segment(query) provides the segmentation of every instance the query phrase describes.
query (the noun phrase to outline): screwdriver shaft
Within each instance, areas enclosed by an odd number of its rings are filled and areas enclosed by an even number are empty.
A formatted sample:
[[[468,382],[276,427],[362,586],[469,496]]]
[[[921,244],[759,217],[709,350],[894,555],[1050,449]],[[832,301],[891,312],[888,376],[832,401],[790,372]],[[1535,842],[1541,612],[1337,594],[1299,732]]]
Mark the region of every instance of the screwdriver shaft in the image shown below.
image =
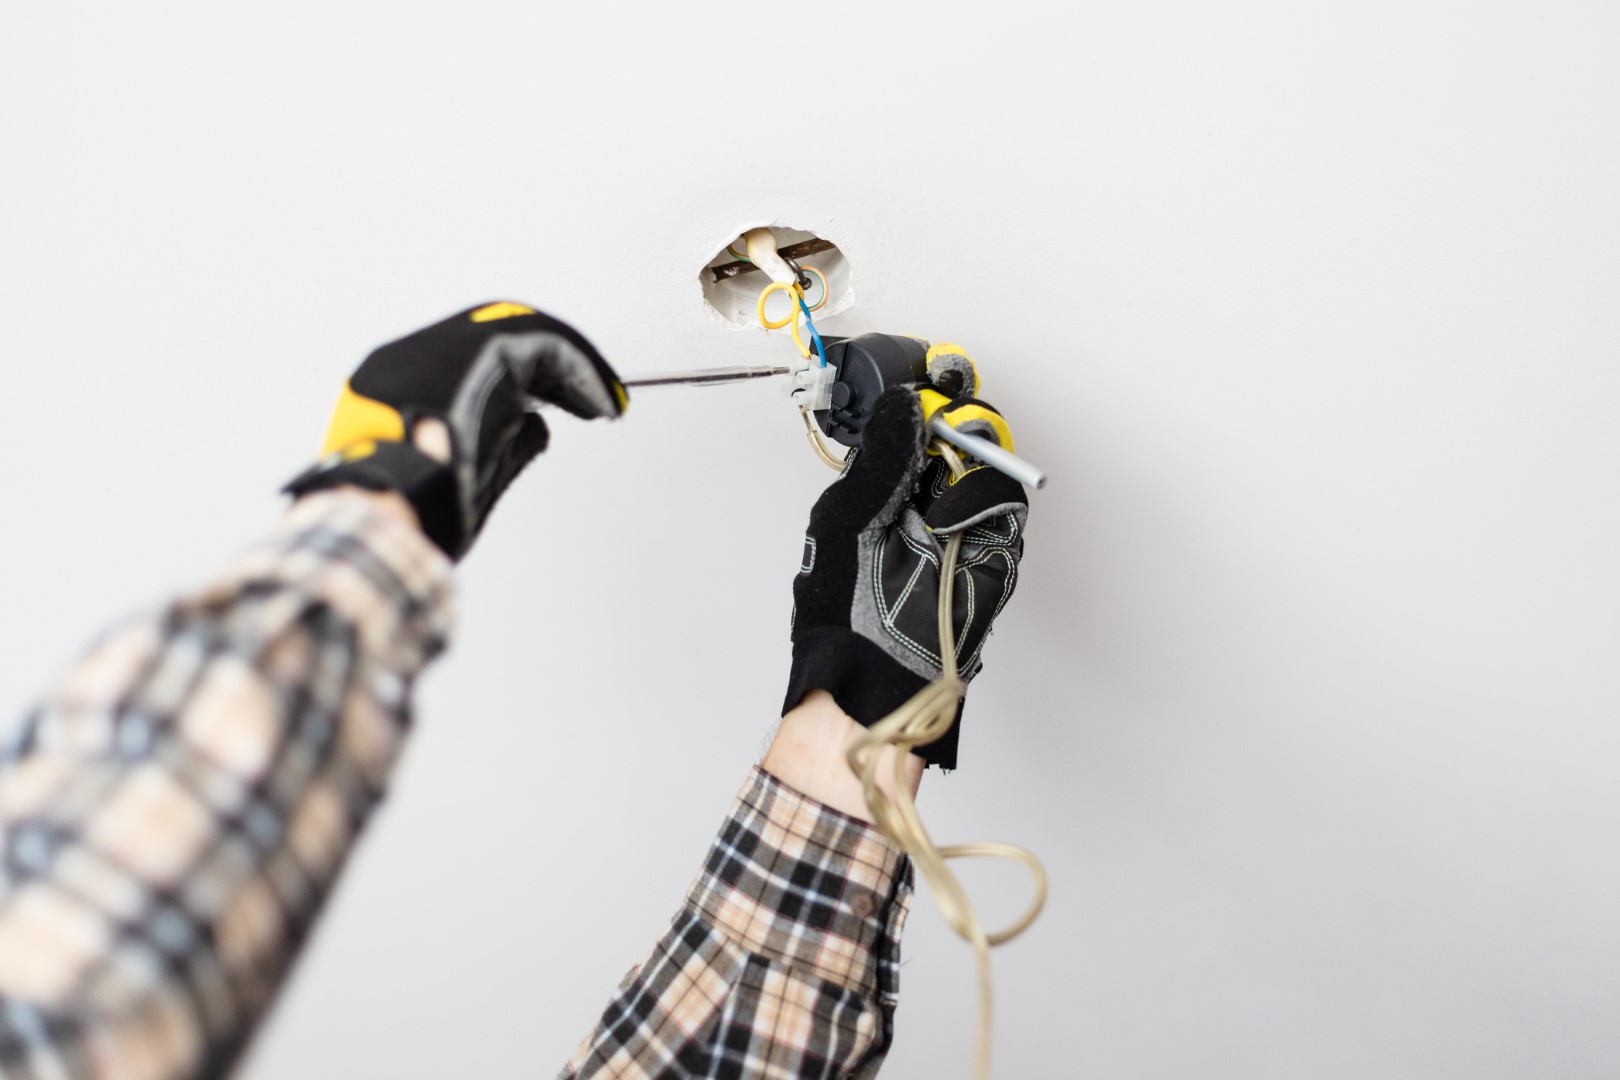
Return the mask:
[[[1026,485],[1036,489],[1043,488],[1047,480],[1044,471],[987,439],[958,431],[937,415],[928,425],[932,434]],[[737,365],[631,377],[621,380],[624,387],[639,389],[676,385],[699,386],[715,386],[789,374],[790,368],[783,366],[757,365]]]
[[[643,388],[674,385],[710,386],[740,382],[755,379],[789,374],[790,369],[785,366],[743,366],[721,367],[629,377],[621,381],[626,388]]]
[[[974,435],[958,431],[942,418],[937,416],[930,421],[929,430],[936,437],[951,444],[1027,486],[1037,489],[1043,488],[1046,482],[1044,471],[1027,461],[1004,449],[994,442]]]

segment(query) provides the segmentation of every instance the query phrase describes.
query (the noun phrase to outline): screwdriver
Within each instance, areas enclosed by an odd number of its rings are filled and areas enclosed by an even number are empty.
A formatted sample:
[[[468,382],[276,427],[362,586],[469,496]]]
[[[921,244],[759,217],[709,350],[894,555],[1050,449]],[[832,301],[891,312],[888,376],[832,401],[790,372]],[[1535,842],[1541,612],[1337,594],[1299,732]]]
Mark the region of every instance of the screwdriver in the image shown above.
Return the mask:
[[[1046,476],[1043,470],[990,440],[959,431],[937,415],[929,422],[929,430],[936,437],[962,450],[971,456],[995,468],[1023,484],[1038,490],[1045,486]],[[708,387],[790,374],[789,367],[764,365],[751,366],[741,365],[637,376],[622,380],[624,387],[631,389],[678,385]]]
[[[727,384],[774,376],[791,374],[787,366],[732,366],[693,370],[664,374],[639,376],[623,379],[622,384],[628,389],[675,385],[710,386]]]

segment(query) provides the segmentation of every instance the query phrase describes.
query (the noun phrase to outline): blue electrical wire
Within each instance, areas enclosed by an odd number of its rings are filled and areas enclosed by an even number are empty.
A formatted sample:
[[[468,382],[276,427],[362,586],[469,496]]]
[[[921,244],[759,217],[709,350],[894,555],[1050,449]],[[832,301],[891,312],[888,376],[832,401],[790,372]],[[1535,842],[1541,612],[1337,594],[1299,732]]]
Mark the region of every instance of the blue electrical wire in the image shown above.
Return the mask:
[[[818,355],[820,366],[826,367],[827,363],[825,346],[815,325],[809,309],[805,301],[802,291],[795,293],[806,323],[811,333]]]

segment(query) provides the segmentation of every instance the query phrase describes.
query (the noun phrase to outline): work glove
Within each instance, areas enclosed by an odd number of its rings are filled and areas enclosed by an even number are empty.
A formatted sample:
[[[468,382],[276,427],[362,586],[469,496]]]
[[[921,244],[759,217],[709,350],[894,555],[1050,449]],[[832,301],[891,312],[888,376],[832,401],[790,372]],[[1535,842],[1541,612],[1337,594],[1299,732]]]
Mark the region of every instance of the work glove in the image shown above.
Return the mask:
[[[811,689],[826,689],[848,715],[870,727],[942,675],[937,606],[943,548],[950,533],[962,532],[953,603],[959,675],[965,685],[982,669],[981,651],[992,623],[1015,589],[1028,506],[1022,486],[1002,473],[969,460],[970,472],[953,482],[945,461],[928,453],[927,418],[937,411],[954,426],[1014,447],[1005,420],[993,408],[969,396],[951,399],[936,390],[895,387],[881,396],[842,475],[825,491],[811,511],[801,566],[794,584],[793,661],[783,712],[793,709]],[[938,740],[914,750],[928,762],[949,770],[956,767],[961,708],[955,724]],[[964,391],[976,385],[975,375],[942,384]]]
[[[461,559],[481,530],[495,502],[523,468],[548,445],[546,423],[527,408],[533,399],[549,402],[583,418],[619,417],[629,401],[618,376],[590,343],[570,326],[517,302],[497,302],[470,309],[374,350],[353,374],[339,397],[319,461],[283,489],[294,495],[345,485],[400,493],[415,510],[424,532],[453,559]],[[443,422],[450,437],[445,461],[418,428],[429,417]]]

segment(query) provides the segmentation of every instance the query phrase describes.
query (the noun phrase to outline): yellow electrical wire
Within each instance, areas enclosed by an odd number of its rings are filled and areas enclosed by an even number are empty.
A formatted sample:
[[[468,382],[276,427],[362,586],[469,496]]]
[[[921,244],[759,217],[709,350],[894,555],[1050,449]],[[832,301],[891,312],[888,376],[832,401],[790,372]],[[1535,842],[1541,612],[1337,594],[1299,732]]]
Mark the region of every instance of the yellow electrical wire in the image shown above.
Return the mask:
[[[800,312],[798,304],[804,292],[797,282],[779,282],[773,281],[760,294],[757,304],[756,313],[760,323],[767,330],[774,330],[790,326],[793,340],[804,358],[808,358],[812,355],[810,347],[803,341],[800,331]],[[765,313],[765,306],[769,297],[779,290],[787,292],[790,300],[790,313],[781,320],[769,320]]]
[[[812,357],[812,351],[802,338],[800,331],[800,301],[805,299],[806,294],[798,282],[781,282],[773,281],[760,293],[756,307],[756,313],[761,326],[768,331],[789,327],[795,344],[806,359]],[[777,291],[787,291],[790,302],[790,310],[787,316],[778,320],[770,320],[764,312],[768,298]],[[803,266],[804,272],[817,276],[822,286],[822,298],[814,305],[805,304],[807,311],[815,312],[826,304],[829,296],[828,282],[823,272],[813,266]]]

